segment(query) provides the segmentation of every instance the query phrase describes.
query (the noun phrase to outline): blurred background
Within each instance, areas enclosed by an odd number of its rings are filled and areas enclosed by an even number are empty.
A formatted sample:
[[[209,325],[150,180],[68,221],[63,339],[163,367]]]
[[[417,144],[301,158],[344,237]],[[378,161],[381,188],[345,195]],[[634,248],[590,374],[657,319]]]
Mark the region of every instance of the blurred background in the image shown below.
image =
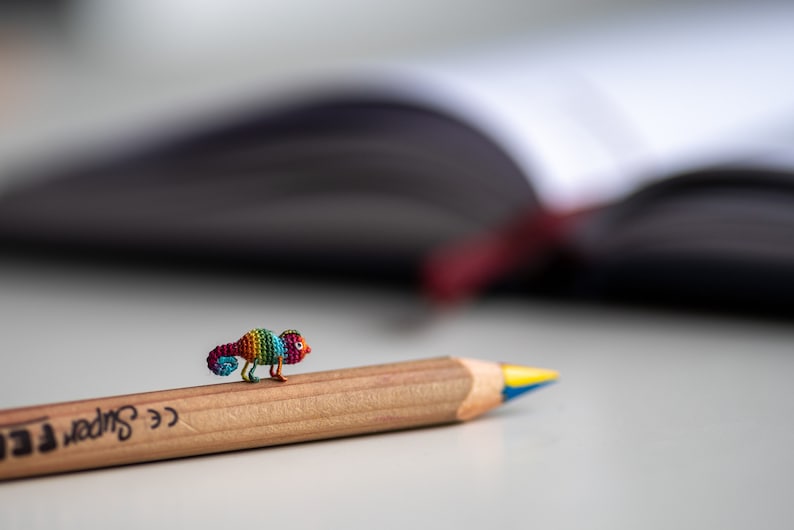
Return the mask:
[[[637,262],[675,262],[640,274],[632,284],[611,289],[623,293],[639,290],[673,270],[661,291],[693,290],[728,262],[743,262],[718,283],[742,284],[735,292],[752,292],[770,267],[778,271],[763,293],[794,290],[786,272],[792,260],[787,209],[791,197],[789,120],[794,110],[794,76],[782,66],[793,43],[784,21],[791,11],[772,3],[679,2],[566,0],[561,2],[441,2],[376,6],[361,2],[278,4],[242,1],[229,3],[137,2],[129,6],[97,1],[11,2],[2,7],[2,104],[0,124],[0,238],[35,249],[128,250],[123,261],[149,251],[191,262],[238,261],[321,274],[325,271],[400,276],[416,283],[424,260],[440,246],[508,226],[545,208],[560,212],[610,205],[611,212],[571,227],[552,268],[577,267],[576,276],[551,279],[571,292],[599,296]],[[641,207],[620,204],[643,183],[737,162],[746,174],[675,194]],[[293,110],[292,103],[333,96],[335,84],[379,88],[388,100]],[[703,196],[735,195],[714,207],[683,206]],[[419,77],[377,74],[409,65]],[[581,279],[578,267],[614,261]],[[398,107],[407,97],[430,103],[425,108]],[[636,254],[638,240],[655,249],[651,258]],[[682,281],[688,268],[708,271]],[[757,177],[759,167],[785,172]],[[685,219],[675,212],[681,207],[696,212]],[[763,263],[761,269],[744,269],[744,262]],[[691,242],[691,225],[703,228]],[[744,205],[749,190],[759,200]],[[636,298],[659,298],[649,290]],[[683,241],[670,251],[671,239]]]
[[[18,270],[49,270],[55,280],[70,267],[135,274],[202,274],[215,281],[329,282],[359,288],[393,288],[422,304],[421,287],[437,298],[464,298],[495,284],[505,292],[534,300],[627,301],[636,304],[788,318],[793,309],[794,220],[789,117],[794,115],[794,77],[784,65],[793,44],[786,25],[786,3],[666,2],[616,0],[405,2],[377,5],[362,1],[277,3],[237,0],[225,3],[61,1],[5,2],[0,11],[0,247],[9,286]],[[301,108],[302,102],[335,94],[333,81],[345,86],[377,86],[387,101]],[[398,74],[407,65],[435,83],[413,85]],[[428,108],[399,105],[406,94],[430,103]],[[392,67],[397,74],[372,80]]]
[[[377,5],[362,1],[280,3],[237,0],[221,5],[213,2],[149,1],[122,3],[85,0],[61,1],[6,2],[2,8],[2,48],[3,110],[0,135],[0,169],[7,169],[52,149],[95,142],[109,131],[117,131],[121,122],[129,129],[163,113],[172,113],[175,120],[208,107],[218,110],[268,94],[297,77],[353,63],[379,62],[408,57],[423,57],[480,47],[512,36],[529,34],[554,35],[554,31],[659,7],[653,0],[533,1],[400,2]]]

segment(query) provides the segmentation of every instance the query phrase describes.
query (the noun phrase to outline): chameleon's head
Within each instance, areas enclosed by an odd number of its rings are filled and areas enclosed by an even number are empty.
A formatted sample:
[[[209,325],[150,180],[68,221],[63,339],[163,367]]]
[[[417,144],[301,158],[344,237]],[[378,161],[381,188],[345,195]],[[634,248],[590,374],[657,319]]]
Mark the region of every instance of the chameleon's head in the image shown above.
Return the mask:
[[[290,329],[282,332],[279,336],[285,346],[287,362],[291,364],[299,362],[305,357],[305,355],[311,352],[311,348],[306,342],[298,330]]]

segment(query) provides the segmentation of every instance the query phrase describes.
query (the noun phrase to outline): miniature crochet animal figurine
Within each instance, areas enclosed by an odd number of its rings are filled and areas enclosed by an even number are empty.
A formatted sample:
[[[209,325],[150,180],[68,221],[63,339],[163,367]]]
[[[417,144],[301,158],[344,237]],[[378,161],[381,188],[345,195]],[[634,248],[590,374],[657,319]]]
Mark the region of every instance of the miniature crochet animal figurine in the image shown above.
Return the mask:
[[[237,368],[238,364],[236,357],[240,357],[246,361],[241,373],[243,380],[253,383],[260,381],[253,373],[257,365],[270,365],[270,376],[279,381],[286,381],[287,377],[282,375],[282,364],[294,364],[302,361],[311,350],[299,331],[292,329],[285,330],[279,336],[267,329],[253,329],[247,333],[236,342],[217,346],[209,354],[207,358],[208,368],[216,375],[227,376]],[[247,371],[251,364],[250,371]]]

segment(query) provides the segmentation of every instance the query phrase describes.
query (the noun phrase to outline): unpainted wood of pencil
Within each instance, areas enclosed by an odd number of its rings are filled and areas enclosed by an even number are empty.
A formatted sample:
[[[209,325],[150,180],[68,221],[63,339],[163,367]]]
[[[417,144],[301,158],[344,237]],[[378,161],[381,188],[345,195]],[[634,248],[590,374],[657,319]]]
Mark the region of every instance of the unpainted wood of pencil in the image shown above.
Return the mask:
[[[288,382],[229,383],[62,403],[0,411],[0,480],[260,447],[464,421],[481,414],[518,395],[557,380],[557,371],[469,359],[448,357],[290,376]]]

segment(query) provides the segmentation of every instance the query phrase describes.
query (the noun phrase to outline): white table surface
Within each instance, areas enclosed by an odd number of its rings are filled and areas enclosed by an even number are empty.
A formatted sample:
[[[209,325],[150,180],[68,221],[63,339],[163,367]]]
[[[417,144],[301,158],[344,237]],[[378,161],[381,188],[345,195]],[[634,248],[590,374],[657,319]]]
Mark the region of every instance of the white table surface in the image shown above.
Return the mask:
[[[222,382],[206,370],[205,355],[217,343],[233,340],[253,326],[302,329],[314,352],[289,374],[450,354],[557,368],[561,381],[467,424],[319,442],[0,483],[0,528],[244,528],[497,528],[700,529],[790,528],[794,519],[794,427],[794,329],[785,324],[564,305],[521,299],[490,299],[449,314],[433,315],[412,292],[308,281],[126,270],[4,257],[0,260],[1,407],[9,407]]]

